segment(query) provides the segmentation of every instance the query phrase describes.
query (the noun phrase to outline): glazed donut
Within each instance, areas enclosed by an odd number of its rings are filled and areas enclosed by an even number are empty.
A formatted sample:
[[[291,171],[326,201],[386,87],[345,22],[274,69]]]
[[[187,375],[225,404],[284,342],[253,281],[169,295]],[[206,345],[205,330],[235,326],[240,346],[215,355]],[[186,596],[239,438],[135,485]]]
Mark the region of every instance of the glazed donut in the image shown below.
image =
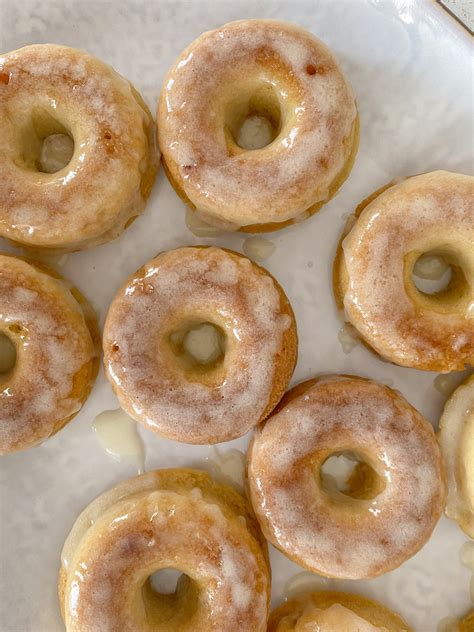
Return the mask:
[[[129,82],[104,63],[82,51],[57,45],[45,44],[24,47],[0,57],[0,228],[0,235],[27,248],[53,252],[81,250],[116,238],[143,210],[157,172],[158,160],[154,139],[155,130],[151,115],[141,97]],[[41,162],[45,139],[56,140],[56,135],[73,141],[73,154],[65,167],[51,174],[59,165],[45,165]]]
[[[172,185],[185,202],[207,223],[229,230],[272,231],[310,216],[331,198],[349,175],[358,148],[359,128],[357,111],[353,93],[336,60],[328,48],[308,32],[294,25],[274,20],[240,20],[203,34],[183,52],[166,77],[158,106],[158,137],[165,169]],[[247,124],[252,129],[265,126],[268,144],[245,144],[256,149],[245,149],[241,137]]]
[[[51,270],[42,265],[11,256],[0,254],[0,338],[7,339],[15,349],[12,367],[5,367],[5,371],[0,373],[0,455],[34,446],[57,432],[77,414],[90,393],[99,365],[99,336],[94,313],[85,299],[77,290]]]
[[[353,226],[340,242],[334,266],[334,291],[338,307],[345,310],[345,317],[356,329],[364,341],[383,358],[400,365],[426,370],[446,372],[463,369],[466,363],[474,364],[473,294],[474,290],[474,216],[472,212],[473,176],[438,171],[408,178],[397,184],[385,187],[362,203],[350,219]],[[452,277],[446,289],[435,294],[425,294],[417,289],[412,279],[412,273],[417,260],[425,253],[440,255],[451,265]]]
[[[270,577],[264,541],[243,497],[230,487],[215,483],[207,473],[195,470],[176,469],[153,471],[120,484],[93,501],[78,518],[64,545],[59,581],[59,597],[67,632],[85,632],[110,631],[131,632],[207,632],[211,630],[231,632],[265,632],[268,613],[270,586]],[[174,594],[165,595],[155,592],[149,581],[150,575],[159,570],[173,567],[183,572]]]
[[[454,392],[446,403],[440,422],[440,427],[438,436],[447,471],[448,493],[446,508],[446,515],[457,521],[459,525],[469,537],[474,538],[474,384],[474,375],[470,375]]]
[[[127,279],[110,306],[105,325],[103,342],[106,373],[125,411],[152,431],[178,441],[199,444],[217,443],[240,437],[266,417],[276,405],[287,387],[295,366],[297,351],[296,325],[291,307],[282,289],[269,273],[245,257],[234,252],[212,247],[185,247],[158,255]],[[223,352],[211,356],[208,363],[196,363],[182,346],[199,326],[220,332]]]
[[[313,630],[328,632],[411,632],[411,629],[401,617],[376,601],[354,594],[335,592],[316,592],[299,595],[286,602],[271,613],[267,632],[309,632]]]
[[[263,426],[256,431],[248,452],[248,478],[251,501],[265,537],[288,557],[309,570],[328,577],[355,579],[375,577],[395,568],[419,550],[429,537],[444,507],[445,493],[444,471],[440,453],[432,427],[399,393],[373,381],[351,376],[334,376],[324,379],[312,379],[291,389]],[[346,455],[359,461],[343,491],[324,477],[321,468],[331,456]]]

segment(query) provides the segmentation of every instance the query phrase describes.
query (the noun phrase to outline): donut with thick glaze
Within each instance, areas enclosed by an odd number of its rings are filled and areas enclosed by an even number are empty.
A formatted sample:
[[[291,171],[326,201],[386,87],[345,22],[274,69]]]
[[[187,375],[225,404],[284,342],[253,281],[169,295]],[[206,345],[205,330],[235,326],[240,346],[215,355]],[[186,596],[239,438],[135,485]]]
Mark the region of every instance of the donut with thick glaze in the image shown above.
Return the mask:
[[[153,471],[121,483],[92,502],[77,519],[64,545],[59,580],[59,598],[67,632],[94,632],[98,630],[114,632],[207,632],[211,630],[231,632],[265,632],[269,607],[270,575],[265,542],[251,513],[250,507],[241,495],[230,487],[215,483],[207,473],[189,468]],[[159,594],[152,588],[149,578],[155,571],[172,567],[183,573],[173,594]]]
[[[442,171],[437,171],[407,178],[396,184],[391,183],[379,190],[359,205],[340,241],[333,269],[333,284],[337,305],[344,313],[344,317],[357,331],[365,343],[382,357],[399,365],[426,370],[445,372],[464,369],[466,364],[474,364],[474,214],[472,210],[474,180],[472,176]],[[451,281],[445,289],[435,294],[426,294],[418,290],[412,279],[412,272],[419,257],[427,253],[441,255],[452,267]]]
[[[165,78],[157,113],[159,143],[166,172],[176,191],[201,219],[220,228],[253,232],[274,230],[309,217],[331,198],[349,175],[358,146],[358,117],[353,93],[331,51],[320,41],[300,27],[276,20],[240,20],[205,33],[184,50]],[[239,131],[249,116],[258,116],[270,122],[273,139],[268,145],[249,151],[238,145]]]
[[[158,169],[158,158],[155,148],[155,130],[152,117],[142,98],[130,83],[106,64],[83,51],[50,44],[25,46],[0,58],[0,235],[27,248],[55,252],[81,250],[116,238],[143,210]],[[57,134],[70,137],[74,144],[72,157],[66,166],[52,173],[46,173],[41,165],[41,154],[44,140]]]
[[[331,376],[305,382],[290,390],[270,417],[256,431],[248,451],[248,482],[251,501],[264,535],[289,558],[309,570],[328,577],[354,579],[375,577],[395,568],[417,552],[428,539],[442,512],[446,496],[444,466],[432,427],[399,393],[373,381],[351,376]],[[329,457],[348,453],[359,461],[343,491],[322,476],[321,468]]]
[[[154,432],[178,441],[200,444],[216,443],[240,437],[266,417],[277,404],[287,387],[296,363],[297,347],[296,325],[292,309],[283,290],[269,273],[242,255],[216,247],[185,247],[159,254],[127,279],[110,306],[105,325],[103,341],[106,373],[124,409],[135,419]],[[224,353],[216,361],[204,366],[196,364],[183,351],[181,336],[192,328],[207,323],[219,329],[224,340]]]
[[[15,347],[16,359],[14,365],[8,372],[0,373],[0,454],[18,451],[38,444],[57,432],[77,414],[91,391],[99,367],[99,336],[94,312],[81,293],[56,273],[40,263],[32,262],[0,253],[0,334],[7,337]]]

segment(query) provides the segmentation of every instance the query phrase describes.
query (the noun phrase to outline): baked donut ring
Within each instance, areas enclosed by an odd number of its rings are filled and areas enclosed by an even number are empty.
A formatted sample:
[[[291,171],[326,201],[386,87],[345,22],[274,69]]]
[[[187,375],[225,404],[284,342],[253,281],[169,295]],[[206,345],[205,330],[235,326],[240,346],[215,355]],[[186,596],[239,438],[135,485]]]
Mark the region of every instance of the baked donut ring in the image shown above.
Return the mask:
[[[215,483],[206,472],[187,469],[153,471],[120,484],[95,499],[77,519],[64,545],[59,581],[59,597],[67,632],[96,632],[100,630],[127,632],[207,632],[211,630],[231,632],[265,632],[267,622],[270,588],[270,574],[263,538],[244,498],[230,487]],[[173,567],[183,572],[174,594],[165,595],[155,592],[148,579],[155,571]]]
[[[474,539],[474,375],[470,375],[454,392],[446,403],[440,421],[440,427],[438,435],[440,444],[447,470],[448,492],[446,507],[446,515],[455,520],[467,535]]]
[[[271,613],[268,626],[268,632],[302,632],[321,629],[325,632],[413,632],[401,617],[378,602],[358,595],[338,592],[327,591],[302,594],[291,599],[280,606]]]
[[[296,363],[297,347],[296,325],[292,309],[282,289],[269,273],[245,257],[234,252],[212,247],[186,247],[159,254],[127,279],[110,306],[105,325],[103,341],[106,372],[124,410],[152,431],[174,440],[197,444],[217,443],[240,437],[266,417],[276,405],[287,387]],[[196,363],[183,346],[189,332],[201,326],[207,326],[220,332],[223,350],[210,364]]]
[[[342,237],[334,264],[334,291],[338,307],[345,310],[345,317],[356,329],[366,344],[387,360],[400,365],[426,370],[446,372],[464,369],[465,364],[474,364],[473,298],[474,294],[474,216],[472,209],[474,177],[440,170],[408,178],[397,184],[389,185],[378,191],[359,206],[350,221],[353,225],[347,235]],[[446,289],[435,294],[426,294],[417,289],[412,279],[412,272],[419,257],[426,253],[440,255],[451,265],[452,277]]]
[[[399,393],[373,381],[351,376],[334,376],[305,382],[290,390],[263,426],[256,431],[248,451],[248,475],[250,498],[264,535],[289,558],[309,570],[328,577],[354,579],[375,577],[395,568],[418,551],[428,539],[444,507],[445,495],[445,476],[439,448],[432,427]],[[343,492],[320,469],[331,456],[347,455],[359,461]]]
[[[251,232],[272,231],[309,217],[333,196],[350,173],[358,147],[359,129],[357,110],[352,91],[331,51],[310,33],[292,24],[273,20],[240,20],[203,34],[183,51],[165,79],[158,107],[158,135],[164,167],[172,185],[185,202],[205,221],[220,228]],[[269,144],[249,151],[238,144],[244,124],[252,118],[267,126]]]
[[[87,301],[78,291],[53,271],[36,262],[32,262],[0,253],[0,337],[6,337],[15,347],[16,360],[13,367],[0,373],[0,454],[13,452],[34,446],[57,432],[77,414],[91,391],[99,366],[99,336],[94,313]]]
[[[27,46],[0,57],[0,235],[27,248],[56,252],[80,250],[115,239],[143,210],[158,170],[158,158],[154,141],[155,130],[152,117],[142,98],[129,82],[104,63],[82,51],[62,46],[46,44]],[[72,158],[65,167],[53,173],[45,173],[41,161],[43,141],[58,133],[72,139],[74,146]]]

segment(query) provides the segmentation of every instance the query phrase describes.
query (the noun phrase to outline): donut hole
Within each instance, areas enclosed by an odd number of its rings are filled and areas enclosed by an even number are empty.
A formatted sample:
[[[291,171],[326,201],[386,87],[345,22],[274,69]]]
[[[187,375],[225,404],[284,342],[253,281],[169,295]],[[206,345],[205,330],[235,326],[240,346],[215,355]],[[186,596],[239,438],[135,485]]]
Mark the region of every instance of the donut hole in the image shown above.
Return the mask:
[[[443,256],[436,254],[427,253],[420,256],[415,263],[412,273],[413,282],[419,291],[425,294],[436,294],[443,291],[448,287],[452,277],[452,266],[447,262]]]
[[[408,267],[411,272],[411,285],[419,296],[429,303],[431,307],[439,306],[448,307],[452,305],[457,305],[461,302],[468,301],[471,291],[461,264],[457,256],[448,250],[433,250],[419,255],[411,254],[408,259]]]
[[[330,455],[322,464],[320,468],[320,478],[323,489],[331,496],[336,499],[342,500],[346,497],[358,500],[370,500],[379,495],[385,487],[385,481],[360,454],[350,451],[341,451]]]
[[[193,616],[199,605],[199,590],[197,584],[187,575],[178,569],[172,568],[166,568],[155,571],[147,578],[142,590],[142,596],[148,621],[157,626],[165,623],[172,629],[179,629]]]
[[[279,99],[272,85],[263,85],[258,89],[236,99],[228,105],[225,120],[228,145],[232,154],[235,146],[246,151],[258,150],[271,144],[280,133],[282,125],[282,113]]]
[[[184,369],[191,372],[205,373],[214,370],[221,365],[224,359],[226,348],[226,336],[223,330],[218,326],[208,321],[195,321],[186,324],[175,330],[169,336],[169,343],[174,354]]]
[[[17,358],[16,347],[10,337],[4,333],[0,333],[0,384],[5,381],[7,381],[13,372],[15,367]]]
[[[149,577],[150,585],[154,592],[160,595],[164,595],[175,594],[177,591],[177,585],[182,576],[187,577],[180,570],[173,568],[165,568],[155,572]]]
[[[18,166],[31,171],[52,174],[64,169],[70,162],[74,153],[74,139],[70,131],[61,122],[56,119],[44,108],[37,108],[33,111],[29,125],[23,131],[20,145],[23,151],[16,162]]]

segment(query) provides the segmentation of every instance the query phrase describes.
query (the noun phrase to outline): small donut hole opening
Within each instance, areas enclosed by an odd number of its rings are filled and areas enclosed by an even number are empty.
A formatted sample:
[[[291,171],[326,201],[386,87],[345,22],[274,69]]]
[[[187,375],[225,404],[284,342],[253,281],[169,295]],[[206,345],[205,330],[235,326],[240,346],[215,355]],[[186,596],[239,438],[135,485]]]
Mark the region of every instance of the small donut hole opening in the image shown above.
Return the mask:
[[[173,352],[186,369],[196,370],[200,372],[205,372],[213,369],[222,363],[225,355],[226,345],[226,336],[223,330],[218,326],[210,322],[193,322],[183,326],[169,334],[169,342]]]
[[[441,292],[447,288],[452,278],[452,266],[447,262],[443,256],[436,254],[427,253],[420,256],[415,263],[412,273],[412,278],[413,282],[419,291],[425,294],[435,294]]]
[[[187,575],[180,570],[173,568],[165,568],[156,571],[148,577],[142,589],[142,596],[148,621],[160,629],[163,624],[169,625],[169,629],[180,629],[194,614],[199,604],[199,589],[196,583]]]
[[[7,380],[12,373],[15,367],[17,358],[16,347],[12,340],[4,333],[0,332],[0,383]]]
[[[271,144],[280,133],[282,116],[280,103],[277,95],[272,86],[264,85],[249,96],[237,99],[229,104],[226,115],[226,132],[231,144],[235,144],[242,149],[249,151],[261,149]]]
[[[178,582],[183,575],[182,571],[172,568],[166,568],[155,572],[149,578],[150,586],[155,593],[162,595],[166,595],[175,594],[177,591],[177,586]]]
[[[469,286],[462,268],[457,258],[448,252],[436,251],[430,251],[419,256],[414,263],[411,273],[411,279],[413,284],[420,294],[434,301],[446,303],[456,302],[461,299],[465,298],[469,291]]]
[[[62,170],[69,164],[74,153],[75,144],[71,132],[47,110],[43,108],[37,108],[33,111],[29,125],[22,132],[21,144],[22,152],[15,164],[30,171],[52,174]]]
[[[385,487],[385,481],[371,466],[360,454],[350,451],[341,451],[330,455],[323,463],[320,468],[320,478],[323,489],[331,496],[340,500],[346,497],[358,500],[370,500],[379,495]]]

